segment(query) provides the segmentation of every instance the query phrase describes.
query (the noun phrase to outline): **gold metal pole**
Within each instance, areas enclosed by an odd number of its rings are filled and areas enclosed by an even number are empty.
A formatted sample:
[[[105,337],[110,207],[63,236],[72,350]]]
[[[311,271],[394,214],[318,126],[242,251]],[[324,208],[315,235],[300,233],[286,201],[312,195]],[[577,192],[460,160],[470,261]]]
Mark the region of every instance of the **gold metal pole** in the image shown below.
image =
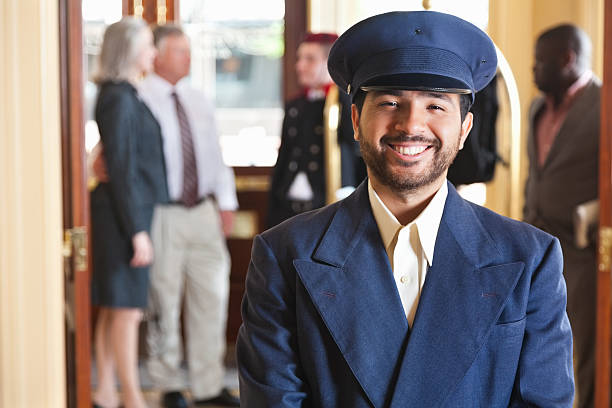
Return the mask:
[[[324,109],[324,140],[325,162],[326,188],[326,203],[329,204],[337,201],[336,193],[341,187],[341,158],[340,147],[338,141],[338,128],[340,116],[339,90],[335,85],[330,88],[327,96]]]

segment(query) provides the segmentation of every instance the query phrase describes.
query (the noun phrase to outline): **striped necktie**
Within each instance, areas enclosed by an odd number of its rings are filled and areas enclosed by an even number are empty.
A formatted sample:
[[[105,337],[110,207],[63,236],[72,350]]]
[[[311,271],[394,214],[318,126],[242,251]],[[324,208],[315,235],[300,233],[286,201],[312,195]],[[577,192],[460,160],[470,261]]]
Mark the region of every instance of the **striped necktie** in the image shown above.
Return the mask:
[[[175,104],[180,131],[183,161],[183,187],[181,197],[181,202],[187,207],[192,207],[198,202],[198,180],[196,160],[194,150],[193,139],[188,119],[185,110],[180,102],[177,94],[173,90],[172,94]]]

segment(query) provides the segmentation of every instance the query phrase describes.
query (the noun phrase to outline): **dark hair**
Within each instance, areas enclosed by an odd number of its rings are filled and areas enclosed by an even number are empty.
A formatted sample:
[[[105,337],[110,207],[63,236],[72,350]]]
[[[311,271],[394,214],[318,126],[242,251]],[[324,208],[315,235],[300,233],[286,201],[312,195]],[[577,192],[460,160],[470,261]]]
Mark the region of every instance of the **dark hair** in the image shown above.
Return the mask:
[[[463,122],[472,105],[472,95],[470,94],[461,94],[460,97],[460,109],[461,121]]]
[[[155,25],[151,27],[153,34],[154,44],[156,48],[159,48],[161,42],[166,38],[170,36],[181,36],[185,35],[184,31],[179,25],[171,23],[160,25]]]
[[[460,94],[460,111],[461,121],[463,122],[472,104],[472,99],[471,94]],[[356,105],[359,114],[361,115],[361,113],[365,99],[367,93],[363,90],[359,89],[353,97],[352,103]]]

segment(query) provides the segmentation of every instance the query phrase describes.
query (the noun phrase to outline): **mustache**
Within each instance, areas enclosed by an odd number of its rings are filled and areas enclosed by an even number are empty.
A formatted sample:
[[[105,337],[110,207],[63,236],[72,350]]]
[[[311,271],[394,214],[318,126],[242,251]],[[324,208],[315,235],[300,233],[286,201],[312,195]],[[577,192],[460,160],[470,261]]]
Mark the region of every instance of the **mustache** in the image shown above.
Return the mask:
[[[386,144],[395,144],[411,142],[419,142],[428,144],[434,147],[440,147],[440,141],[436,138],[432,138],[421,135],[413,135],[402,134],[398,135],[386,135],[381,138],[380,142]]]

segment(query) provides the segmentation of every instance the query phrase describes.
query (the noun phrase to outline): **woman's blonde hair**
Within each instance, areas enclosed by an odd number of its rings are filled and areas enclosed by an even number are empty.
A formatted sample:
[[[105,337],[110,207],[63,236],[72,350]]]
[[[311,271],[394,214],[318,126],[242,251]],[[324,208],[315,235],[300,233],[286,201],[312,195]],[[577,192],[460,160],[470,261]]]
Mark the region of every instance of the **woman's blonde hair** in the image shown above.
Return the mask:
[[[139,47],[140,35],[143,29],[148,29],[147,25],[142,19],[133,17],[124,17],[119,21],[110,25],[105,31],[102,44],[97,72],[94,78],[94,82],[100,84],[105,81],[112,80],[128,80],[129,75],[133,73],[133,67],[140,51]]]

